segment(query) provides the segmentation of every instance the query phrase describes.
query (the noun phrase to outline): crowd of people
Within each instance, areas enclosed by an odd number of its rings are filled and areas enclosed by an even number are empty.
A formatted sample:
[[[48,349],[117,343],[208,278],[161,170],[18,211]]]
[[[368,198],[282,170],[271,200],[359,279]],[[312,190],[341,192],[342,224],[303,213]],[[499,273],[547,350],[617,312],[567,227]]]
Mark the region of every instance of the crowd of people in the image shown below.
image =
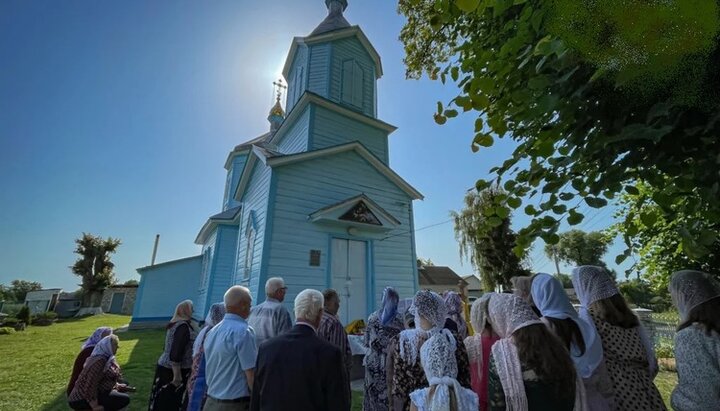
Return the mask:
[[[572,281],[581,305],[578,311],[573,307],[561,283],[553,276],[542,273],[515,281],[515,293],[486,293],[471,305],[468,325],[461,296],[451,291],[442,295],[426,290],[419,291],[408,305],[391,286],[383,290],[381,306],[367,320],[363,410],[372,411],[629,410],[666,410],[654,380],[658,370],[652,342],[604,267],[584,266],[573,269]],[[235,285],[226,291],[223,303],[213,304],[199,333],[191,325],[193,309],[191,301],[180,302],[167,328],[164,350],[157,363],[148,410],[202,410],[209,411],[260,410],[341,411],[351,409],[350,377],[352,358],[347,334],[337,316],[341,300],[336,290],[302,290],[294,300],[295,325],[283,303],[287,289],[281,278],[270,278],[265,285],[266,302],[253,306],[249,289]],[[720,403],[720,283],[707,274],[696,271],[682,271],[672,275],[669,288],[681,318],[675,342],[678,382],[671,399],[674,410],[717,410]],[[110,328],[100,327],[87,339],[76,359],[67,391],[69,407],[78,410],[119,410],[129,406],[131,387],[124,381],[115,357],[120,341]]]

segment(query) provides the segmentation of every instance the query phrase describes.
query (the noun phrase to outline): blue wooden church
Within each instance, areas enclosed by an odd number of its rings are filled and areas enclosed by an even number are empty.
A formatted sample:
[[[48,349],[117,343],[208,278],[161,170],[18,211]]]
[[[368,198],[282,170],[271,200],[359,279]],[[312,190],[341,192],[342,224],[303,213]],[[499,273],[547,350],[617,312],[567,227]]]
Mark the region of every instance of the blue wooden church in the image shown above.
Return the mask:
[[[307,37],[294,37],[283,71],[287,83],[286,112],[279,99],[268,115],[269,132],[236,146],[229,154],[225,164],[227,173],[222,210],[204,223],[194,242],[202,247],[201,255],[140,268],[141,279],[131,327],[154,326],[169,320],[178,301],[188,298],[195,302],[195,319],[203,319],[211,303],[220,302],[226,289],[235,283],[249,287],[256,303],[264,300],[264,283],[269,277],[282,276],[288,287],[286,302],[291,313],[294,296],[305,288],[323,289],[331,287],[339,291],[342,301],[340,315],[343,323],[366,317],[379,305],[383,288],[392,284],[404,298],[413,295],[418,287],[413,219],[413,201],[423,196],[389,167],[388,136],[397,128],[377,118],[377,80],[383,75],[380,56],[360,28],[349,24],[343,15],[348,0],[325,0],[329,14]]]

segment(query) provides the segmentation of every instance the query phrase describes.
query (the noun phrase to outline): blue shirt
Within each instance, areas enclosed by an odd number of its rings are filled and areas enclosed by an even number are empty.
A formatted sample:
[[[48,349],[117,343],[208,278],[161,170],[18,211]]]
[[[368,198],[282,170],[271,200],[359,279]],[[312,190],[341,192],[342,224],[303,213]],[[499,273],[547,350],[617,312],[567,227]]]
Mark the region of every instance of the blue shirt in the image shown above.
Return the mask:
[[[209,331],[204,343],[204,347],[206,366],[207,394],[216,399],[229,400],[250,396],[250,390],[248,386],[245,371],[255,368],[258,350],[253,329],[249,327],[246,321],[238,315],[227,313],[222,321],[215,326]]]
[[[268,297],[265,302],[252,307],[248,321],[255,332],[258,346],[268,339],[275,337],[288,331],[292,328],[292,323],[290,315],[288,311],[282,303],[275,299]]]

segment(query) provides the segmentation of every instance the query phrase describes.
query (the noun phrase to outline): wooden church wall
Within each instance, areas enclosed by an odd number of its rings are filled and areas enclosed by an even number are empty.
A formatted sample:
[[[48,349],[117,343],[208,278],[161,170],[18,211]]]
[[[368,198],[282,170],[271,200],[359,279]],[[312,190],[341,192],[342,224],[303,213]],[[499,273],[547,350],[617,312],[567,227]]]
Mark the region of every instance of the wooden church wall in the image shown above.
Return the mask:
[[[288,74],[289,78],[285,79],[288,83],[288,93],[286,101],[286,110],[289,113],[305,91],[308,77],[308,69],[307,65],[308,55],[308,48],[305,46],[299,46]]]
[[[213,245],[213,257],[209,267],[209,274],[204,284],[200,285],[200,291],[195,310],[202,314],[203,319],[213,303],[222,302],[225,291],[233,284],[238,235],[239,226],[223,225],[218,227]]]
[[[193,299],[194,305],[194,310],[198,313],[198,317],[204,318],[208,293],[208,288],[210,285],[212,273],[212,269],[217,251],[217,244],[218,232],[216,229],[212,234],[208,236],[202,247],[202,257],[200,277],[198,284],[198,295],[196,299]]]
[[[369,277],[375,281],[368,303],[371,310],[380,302],[382,289],[389,284],[396,287],[402,297],[411,297],[416,290],[415,259],[411,232],[410,198],[353,151],[332,156],[276,168],[277,188],[274,198],[275,206],[268,269],[268,276],[280,275],[284,277],[289,288],[286,301],[291,303],[297,293],[308,287],[322,289],[330,286],[329,273],[329,248],[332,236],[369,241],[373,265],[369,265]],[[308,221],[308,215],[319,209],[342,201],[364,193],[397,218],[402,223],[395,231],[379,234],[362,234],[351,238],[344,227],[323,226]],[[309,265],[309,250],[321,250],[320,266],[314,267]],[[383,241],[381,239],[387,236],[394,236]]]
[[[330,73],[331,77],[329,98],[346,106],[349,106],[342,101],[343,67],[343,63],[348,60],[354,59],[363,69],[364,73],[363,80],[363,102],[361,110],[365,115],[375,117],[375,69],[374,63],[360,42],[357,38],[352,37],[336,41],[332,45],[332,63]]]
[[[309,104],[303,111],[292,126],[281,139],[278,145],[278,150],[284,154],[292,154],[307,151],[308,145],[308,136],[311,111]]]
[[[248,154],[244,153],[245,154],[239,154],[234,157],[231,163],[231,169],[227,172],[229,173],[226,185],[225,199],[223,205],[223,211],[241,205],[238,201],[234,199],[234,195],[245,164],[246,163]]]
[[[312,143],[312,150],[320,149],[347,143],[354,141],[359,141],[372,153],[387,165],[388,163],[388,155],[387,132],[360,122],[356,120],[343,116],[323,107],[316,107],[314,117],[312,121],[311,139]]]
[[[332,45],[329,43],[314,45],[309,49],[309,62],[310,66],[307,86],[308,90],[322,96],[327,97],[329,96],[328,77],[330,65],[329,66]]]

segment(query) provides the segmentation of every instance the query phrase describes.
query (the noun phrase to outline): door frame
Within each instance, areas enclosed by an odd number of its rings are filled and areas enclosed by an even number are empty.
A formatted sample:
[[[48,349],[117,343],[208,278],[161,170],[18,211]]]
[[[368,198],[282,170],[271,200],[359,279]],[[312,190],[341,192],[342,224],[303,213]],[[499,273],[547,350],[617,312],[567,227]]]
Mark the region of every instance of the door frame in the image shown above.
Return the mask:
[[[110,305],[108,310],[111,314],[112,313],[114,312],[112,310],[113,306],[113,302],[116,294],[123,294],[122,302],[120,306],[120,312],[118,313],[114,313],[115,314],[122,314],[122,311],[127,294],[128,293],[124,291],[122,292],[116,292],[114,291],[111,297]]]
[[[372,238],[360,236],[354,236],[346,234],[342,234],[328,233],[327,247],[326,276],[326,288],[332,288],[332,243],[333,239],[347,240],[365,242],[366,246],[366,312],[365,317],[367,318],[371,313],[375,311],[375,278],[374,255],[374,241]]]

